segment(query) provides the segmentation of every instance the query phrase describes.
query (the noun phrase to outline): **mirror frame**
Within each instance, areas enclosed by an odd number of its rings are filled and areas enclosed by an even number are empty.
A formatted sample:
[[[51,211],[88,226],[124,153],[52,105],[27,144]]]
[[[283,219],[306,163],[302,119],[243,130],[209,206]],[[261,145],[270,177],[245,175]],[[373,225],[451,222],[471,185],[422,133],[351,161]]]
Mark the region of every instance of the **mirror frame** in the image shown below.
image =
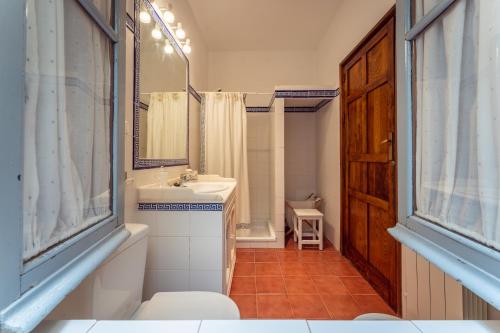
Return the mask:
[[[159,15],[148,0],[134,0],[134,78],[133,111],[134,115],[133,120],[133,169],[144,169],[174,166],[189,165],[189,117],[190,105],[189,60],[183,52],[181,47]],[[187,138],[186,143],[186,159],[145,159],[139,157],[139,119],[141,106],[140,97],[140,24],[139,16],[141,3],[147,8],[153,20],[153,23],[156,23],[174,48],[176,52],[184,61],[186,65],[186,84],[185,91],[187,95],[187,123],[186,134]]]

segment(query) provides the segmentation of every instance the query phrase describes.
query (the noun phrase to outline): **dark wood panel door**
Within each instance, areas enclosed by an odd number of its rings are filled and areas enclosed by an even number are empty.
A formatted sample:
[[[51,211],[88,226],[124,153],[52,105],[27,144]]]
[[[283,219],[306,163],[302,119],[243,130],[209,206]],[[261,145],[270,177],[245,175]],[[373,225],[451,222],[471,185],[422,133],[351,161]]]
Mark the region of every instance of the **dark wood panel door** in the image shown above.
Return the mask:
[[[342,251],[349,258],[393,309],[400,312],[400,246],[386,231],[396,223],[396,130],[395,87],[394,9],[389,12],[341,64],[341,71],[342,92],[341,96],[342,184]]]

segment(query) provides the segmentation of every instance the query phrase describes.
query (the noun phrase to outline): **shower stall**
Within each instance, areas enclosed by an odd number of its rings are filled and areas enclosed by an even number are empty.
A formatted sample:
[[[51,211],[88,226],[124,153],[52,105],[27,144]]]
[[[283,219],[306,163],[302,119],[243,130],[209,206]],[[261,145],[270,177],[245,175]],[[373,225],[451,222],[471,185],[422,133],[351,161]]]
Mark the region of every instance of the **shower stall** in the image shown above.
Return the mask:
[[[250,201],[251,223],[239,225],[237,229],[237,247],[278,247],[284,247],[284,136],[284,99],[274,99],[272,93],[266,95],[248,94],[246,98],[247,112],[247,149]]]

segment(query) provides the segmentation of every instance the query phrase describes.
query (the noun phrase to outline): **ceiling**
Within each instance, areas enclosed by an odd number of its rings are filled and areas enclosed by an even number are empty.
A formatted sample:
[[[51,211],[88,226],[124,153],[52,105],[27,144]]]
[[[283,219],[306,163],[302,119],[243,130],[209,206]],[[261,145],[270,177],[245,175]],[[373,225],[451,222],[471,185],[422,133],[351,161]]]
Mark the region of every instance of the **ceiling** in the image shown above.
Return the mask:
[[[342,0],[188,0],[192,10],[206,42],[211,51],[250,51],[273,50],[277,51],[284,50],[315,50],[332,20],[336,5]]]

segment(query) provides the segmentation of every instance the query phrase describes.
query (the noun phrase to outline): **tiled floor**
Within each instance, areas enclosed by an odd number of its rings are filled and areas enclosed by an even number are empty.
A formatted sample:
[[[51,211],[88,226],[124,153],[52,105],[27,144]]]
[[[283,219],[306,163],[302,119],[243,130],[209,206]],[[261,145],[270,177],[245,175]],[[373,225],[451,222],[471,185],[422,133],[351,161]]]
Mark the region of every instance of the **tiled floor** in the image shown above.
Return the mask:
[[[377,294],[346,258],[333,248],[328,241],[324,251],[319,251],[316,247],[299,251],[293,240],[289,240],[285,249],[237,249],[237,259],[230,296],[237,303],[240,310],[242,319],[258,318],[263,319],[352,319],[358,315],[369,312],[394,313],[386,303]]]

